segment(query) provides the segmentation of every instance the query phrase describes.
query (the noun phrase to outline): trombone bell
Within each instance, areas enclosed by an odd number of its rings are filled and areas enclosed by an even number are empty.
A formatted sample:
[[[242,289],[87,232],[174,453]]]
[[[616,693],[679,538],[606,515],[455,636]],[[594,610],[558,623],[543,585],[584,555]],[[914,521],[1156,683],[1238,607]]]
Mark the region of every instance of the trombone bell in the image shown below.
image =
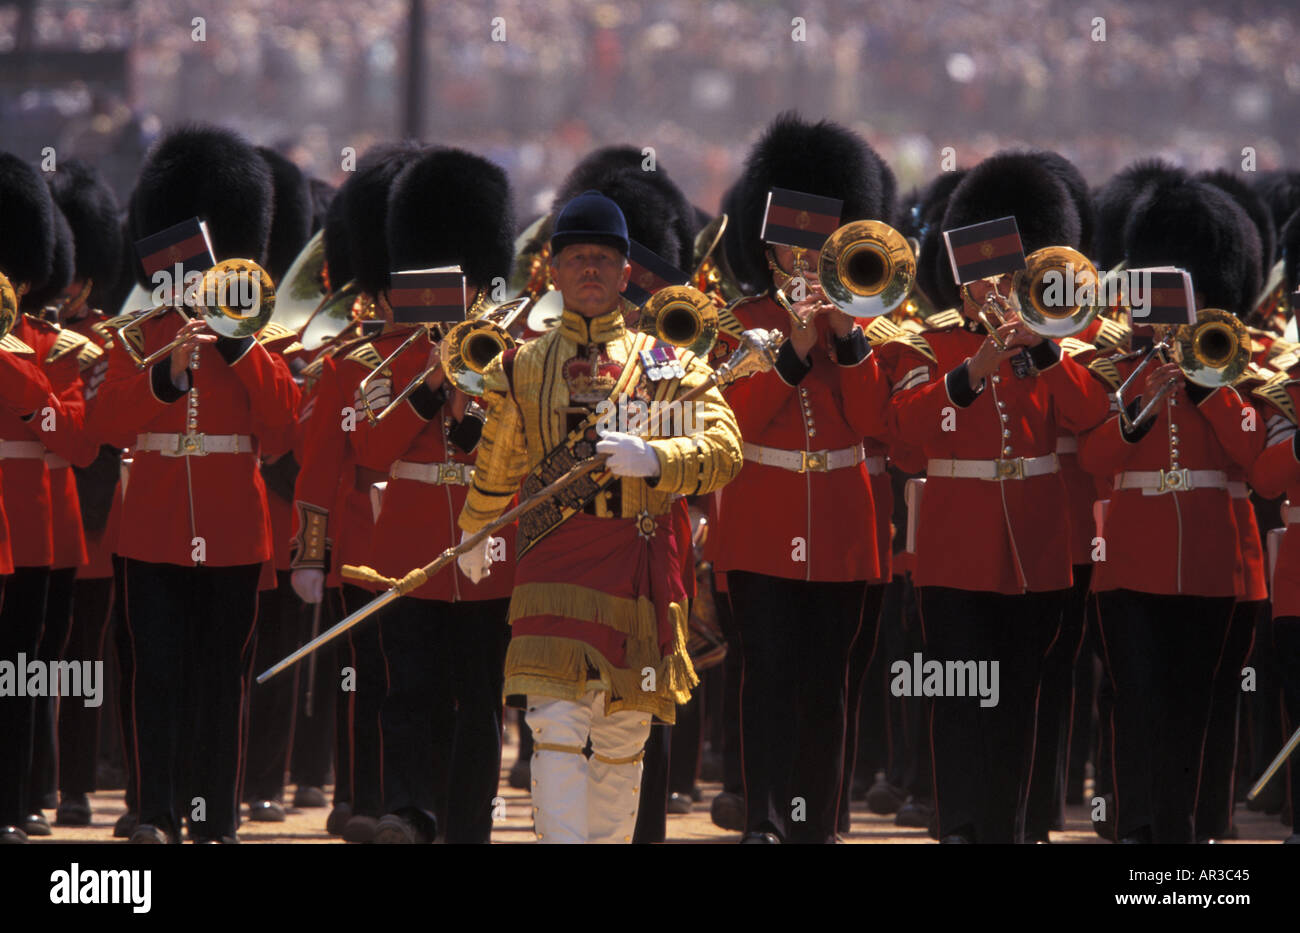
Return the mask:
[[[1235,383],[1245,371],[1250,361],[1250,343],[1245,326],[1230,312],[1217,309],[1204,309],[1198,313],[1196,325],[1181,325],[1174,332],[1174,355],[1190,381],[1206,387],[1215,388]]]
[[[447,378],[460,390],[470,396],[481,397],[485,392],[484,373],[489,365],[498,355],[515,346],[516,342],[504,328],[489,319],[466,320],[453,327],[440,343],[440,360]]]
[[[1027,329],[1041,337],[1058,339],[1078,333],[1085,329],[1100,310],[1096,297],[1098,280],[1095,266],[1080,252],[1065,246],[1048,246],[1035,251],[1027,257],[1025,270],[1016,273],[1014,285],[1019,302],[1021,316]],[[1066,285],[1073,280],[1074,292],[1093,297],[1087,301],[1066,302]]]
[[[848,223],[833,232],[822,247],[819,258],[818,278],[825,296],[844,312],[859,318],[871,318],[890,312],[906,299],[912,288],[916,273],[915,257],[906,239],[890,226],[878,221],[864,220]]]
[[[650,322],[642,328],[657,338],[706,359],[717,338],[718,318],[716,304],[699,290],[691,286],[678,285],[663,288],[653,294],[642,310],[643,319]]]

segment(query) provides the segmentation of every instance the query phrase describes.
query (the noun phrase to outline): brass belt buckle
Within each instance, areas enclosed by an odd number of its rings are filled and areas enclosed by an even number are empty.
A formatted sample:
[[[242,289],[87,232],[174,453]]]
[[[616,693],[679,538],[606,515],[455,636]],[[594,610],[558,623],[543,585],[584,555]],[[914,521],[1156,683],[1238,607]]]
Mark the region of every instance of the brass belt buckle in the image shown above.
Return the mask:
[[[1013,479],[1024,479],[1024,458],[1014,458],[1012,459],[999,459],[995,461],[996,478],[1000,480]]]
[[[439,463],[439,469],[438,482],[441,484],[449,484],[464,485],[465,481],[462,468],[462,464],[455,462]]]
[[[828,453],[824,451],[808,452],[810,451],[801,451],[801,462],[798,472],[803,473],[810,471],[828,471]]]
[[[1190,472],[1187,468],[1179,470],[1160,470],[1158,492],[1173,491],[1184,491],[1191,488]]]
[[[172,451],[161,451],[165,455],[174,457],[197,456],[206,456],[204,437],[203,433],[186,433],[178,435],[175,447]]]

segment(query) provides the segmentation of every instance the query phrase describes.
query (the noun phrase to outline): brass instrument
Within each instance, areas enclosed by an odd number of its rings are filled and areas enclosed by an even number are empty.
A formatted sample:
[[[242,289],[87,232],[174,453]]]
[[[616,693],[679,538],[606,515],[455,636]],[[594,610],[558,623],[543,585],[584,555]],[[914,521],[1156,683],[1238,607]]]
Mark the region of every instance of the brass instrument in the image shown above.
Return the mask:
[[[17,293],[11,282],[4,274],[0,272],[0,340],[9,335],[18,319],[19,311],[19,302]]]
[[[1176,383],[1169,383],[1158,392],[1132,420],[1128,416],[1124,393],[1152,360],[1166,361],[1169,355],[1180,365],[1187,379],[1201,386],[1215,388],[1235,383],[1250,363],[1250,341],[1245,327],[1234,315],[1219,309],[1204,309],[1198,312],[1196,325],[1157,326],[1164,330],[1161,340],[1153,347],[1115,393],[1121,420],[1128,431],[1139,430],[1154,414],[1158,405],[1175,387]]]
[[[722,213],[709,222],[695,237],[693,254],[694,268],[690,280],[694,286],[722,307],[726,307],[743,297],[743,293],[732,272],[721,244],[729,219],[727,214]]]
[[[195,305],[202,309],[208,327],[219,336],[242,338],[254,335],[264,327],[274,312],[276,300],[275,288],[270,276],[260,265],[248,259],[230,259],[219,262],[204,273],[195,298]],[[135,350],[131,340],[125,338],[127,332],[139,328],[147,321],[171,309],[174,305],[160,305],[137,315],[119,329],[122,347],[140,369],[144,369],[168,355],[185,341],[177,339],[143,357]],[[251,282],[252,290],[245,294],[245,284]]]
[[[642,310],[643,329],[657,338],[707,359],[718,335],[718,314],[716,304],[700,290],[688,285],[664,287],[653,294]]]
[[[316,350],[342,334],[364,316],[358,312],[359,286],[353,281],[342,283],[330,281],[327,265],[323,229],[306,243],[284,276],[279,286],[275,313],[277,322],[296,332],[299,340],[307,350]]]
[[[858,318],[872,318],[892,311],[907,299],[916,277],[915,256],[907,240],[897,231],[880,221],[862,220],[842,225],[828,237],[819,254],[818,277],[822,290],[828,299],[844,312]]]
[[[1097,302],[1098,277],[1095,267],[1085,256],[1072,248],[1061,246],[1050,246],[1038,249],[1026,257],[1026,269],[1013,272],[1012,289],[1018,308],[998,290],[1001,275],[986,279],[991,287],[978,313],[998,351],[1004,351],[1008,348],[997,335],[996,330],[1007,323],[1006,312],[1017,312],[1026,329],[1040,337],[1058,339],[1080,332],[1088,326],[1101,310]],[[1067,280],[1072,269],[1076,289],[1085,288],[1092,294],[1092,301],[1057,305],[1046,297],[1050,287],[1048,275],[1056,276],[1061,282]],[[968,296],[967,285],[962,285],[963,294]]]

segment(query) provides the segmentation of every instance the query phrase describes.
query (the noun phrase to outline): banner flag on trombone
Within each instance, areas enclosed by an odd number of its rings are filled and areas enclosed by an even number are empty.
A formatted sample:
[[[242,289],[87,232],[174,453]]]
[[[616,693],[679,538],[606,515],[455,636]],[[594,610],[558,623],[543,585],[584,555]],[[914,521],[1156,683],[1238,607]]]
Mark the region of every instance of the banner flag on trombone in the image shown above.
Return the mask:
[[[640,308],[654,293],[665,287],[688,284],[690,280],[689,274],[678,269],[655,253],[635,240],[631,240],[628,259],[631,269],[628,283],[622,296]]]
[[[1189,325],[1197,322],[1193,283],[1189,272],[1173,267],[1153,267],[1127,271],[1128,283],[1139,283],[1136,289],[1145,294],[1145,302],[1139,300],[1141,294],[1130,294],[1129,299],[1130,325]]]
[[[194,217],[136,241],[135,247],[142,266],[149,280],[157,286],[159,273],[172,276],[172,289],[184,288],[187,277],[196,285],[200,277],[216,264],[206,224],[198,218]]]
[[[943,231],[943,235],[955,280],[959,285],[1026,269],[1025,255],[1015,216],[1008,217]]]
[[[466,319],[467,296],[466,278],[459,265],[429,269],[395,272],[391,274],[388,295],[396,323],[462,322]]]
[[[839,227],[843,204],[842,200],[774,187],[769,190],[760,238],[769,243],[820,250],[828,236]]]

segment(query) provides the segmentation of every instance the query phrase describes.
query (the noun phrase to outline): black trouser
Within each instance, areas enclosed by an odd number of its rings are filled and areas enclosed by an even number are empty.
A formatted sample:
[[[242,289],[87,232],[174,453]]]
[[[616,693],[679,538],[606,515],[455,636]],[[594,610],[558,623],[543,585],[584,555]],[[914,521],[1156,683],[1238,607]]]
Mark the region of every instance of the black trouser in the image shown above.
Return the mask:
[[[671,728],[668,780],[668,790],[672,793],[689,795],[696,785],[700,761],[702,732],[702,718],[704,683],[702,674],[701,683],[688,703],[678,707],[676,721]]]
[[[850,802],[859,747],[859,739],[862,723],[863,690],[876,646],[881,612],[886,584],[876,583],[867,586],[860,627],[851,647],[847,678],[846,733],[838,819],[839,828],[848,830]],[[873,680],[873,693],[868,704],[870,712],[878,714],[873,718],[873,727],[883,721],[883,694],[878,696],[874,687],[882,685]],[[880,731],[873,728],[872,734]],[[886,751],[882,757],[888,758]]]
[[[448,603],[404,597],[384,613],[379,627],[389,676],[389,690],[382,709],[385,809],[420,820],[431,839],[436,833],[439,790],[443,786],[448,800],[447,843],[486,843],[490,841],[493,798],[497,795],[501,757],[502,696],[505,653],[509,638],[508,599]]]
[[[732,570],[727,579],[744,659],[741,695],[744,774],[748,832],[774,832],[785,842],[831,843],[835,840],[847,711],[847,675],[851,646],[860,626],[866,589],[865,582],[807,582]]]
[[[1067,805],[1089,803],[1083,799],[1083,793],[1087,763],[1092,762],[1094,769],[1094,788],[1099,786],[1098,777],[1100,773],[1098,753],[1099,735],[1099,720],[1097,714],[1097,700],[1099,681],[1101,677],[1100,649],[1094,646],[1098,638],[1095,621],[1095,594],[1087,593],[1084,604],[1083,637],[1074,670],[1074,696],[1066,772],[1065,801]]]
[[[722,783],[724,792],[744,795],[741,730],[741,685],[743,677],[743,650],[729,591],[717,591],[714,573],[708,575],[709,584],[714,586],[714,600],[719,626],[726,638],[728,649],[722,665],[713,678],[719,686],[719,721],[717,730],[722,740],[714,747],[722,756]]]
[[[1213,685],[1211,709],[1201,762],[1196,814],[1196,838],[1200,840],[1225,836],[1232,829],[1242,686],[1242,671],[1252,646],[1257,614],[1268,608],[1264,601],[1247,601],[1235,605]]]
[[[934,793],[932,750],[930,740],[930,712],[932,704],[930,698],[907,696],[895,698],[890,690],[890,701],[900,706],[902,756],[903,762],[899,786],[919,802],[932,803]],[[901,617],[903,653],[901,657],[910,658],[916,653],[924,651],[924,635],[921,623],[916,589],[908,575],[899,589],[887,591],[885,604],[881,613],[887,618],[895,612]]]
[[[337,656],[347,642],[341,639],[321,649],[314,666],[314,677],[309,676],[313,666],[309,659],[304,663],[297,679],[298,690],[290,767],[291,780],[299,787],[323,787],[330,782],[329,776],[335,753],[336,729],[336,707],[344,705],[338,703],[339,685]],[[305,644],[338,621],[337,608],[337,590],[330,590],[320,604],[300,604],[300,610],[292,617],[297,624],[296,644]],[[335,797],[338,798],[343,768],[335,768]],[[312,625],[318,613],[318,624]]]
[[[1060,630],[1044,659],[1037,707],[1033,770],[1026,810],[1025,836],[1031,840],[1046,840],[1051,829],[1062,830],[1064,825],[1064,799],[1075,691],[1074,673],[1086,626],[1088,590],[1092,565],[1077,565],[1073,568],[1074,582],[1064,597]]]
[[[1289,616],[1273,619],[1274,649],[1282,677],[1283,697],[1289,721],[1288,728],[1292,731],[1300,727],[1300,617]],[[1282,766],[1282,772],[1289,772],[1292,807],[1292,833],[1300,833],[1300,751],[1293,754],[1288,764]],[[1284,781],[1281,774],[1272,779],[1277,782]]]
[[[966,684],[966,696],[942,696],[932,699],[931,726],[936,807],[940,838],[957,833],[979,843],[1010,843],[1022,840],[1033,753],[1036,696],[1044,659],[1058,631],[1066,590],[1014,595],[922,586],[917,588],[925,642],[924,662],[995,662],[998,693],[996,705],[989,706]]]
[[[110,615],[110,623],[118,669],[117,722],[123,753],[126,776],[124,802],[128,812],[139,813],[138,749],[134,720],[135,665],[129,627],[127,623],[125,558],[113,554],[115,597]]]
[[[295,720],[295,701],[298,680],[305,674],[307,661],[295,665],[292,671],[285,672],[263,684],[254,684],[251,679],[298,647],[298,618],[304,606],[292,588],[289,571],[276,571],[277,588],[259,592],[258,620],[254,636],[253,659],[248,702],[249,718],[242,798],[247,801],[277,800],[282,797]]]
[[[669,793],[669,777],[673,735],[676,730],[675,726],[662,723],[653,723],[644,748],[643,767],[640,788],[637,795],[638,805],[632,843],[641,845],[663,843],[666,838],[666,810]]]
[[[233,835],[238,827],[238,771],[247,653],[256,617],[260,564],[223,567],[173,565],[126,559],[127,619],[135,665],[134,720],[137,740],[140,822],[170,831],[178,840],[183,815],[195,840]]]
[[[1117,838],[1132,837],[1158,843],[1194,843],[1194,815],[1201,750],[1206,735],[1214,679],[1235,601],[1231,598],[1146,594],[1125,589],[1098,593],[1101,633],[1115,692],[1113,727]]]
[[[21,828],[31,805],[29,788],[32,760],[36,701],[32,696],[0,696],[0,826],[15,825]],[[24,657],[24,665],[36,660],[43,626],[49,569],[45,567],[17,567],[4,585],[3,604],[0,608],[0,659],[17,666],[20,652]],[[26,680],[26,671],[16,670],[15,675]]]
[[[58,728],[58,787],[64,797],[89,793],[96,789],[96,771],[101,713],[104,706],[89,707],[81,700],[70,699],[60,704]],[[75,584],[72,625],[62,656],[75,660],[104,661],[104,638],[107,632],[113,598],[113,578],[78,579]],[[105,698],[108,678],[104,677]]]
[[[1280,665],[1275,628],[1278,620],[1273,619],[1270,612],[1264,612],[1258,617],[1253,649],[1249,661],[1256,673],[1256,690],[1245,694],[1243,700],[1248,709],[1247,771],[1251,780],[1262,774],[1289,736],[1283,729],[1282,712],[1285,704],[1282,683],[1287,674]],[[1286,802],[1281,783],[1270,783],[1253,802],[1253,807],[1277,814]]]
[[[349,799],[353,814],[378,818],[384,814],[384,747],[380,716],[390,681],[380,637],[380,625],[371,620],[349,630],[349,649],[344,655],[336,683],[347,685],[350,679],[352,689],[347,692],[348,702],[339,704],[345,711],[351,758]],[[376,597],[374,593],[345,583],[342,587],[342,610],[345,615],[357,610]],[[344,666],[352,668],[353,678],[345,678],[341,672]],[[341,802],[336,788],[335,803]]]
[[[58,711],[61,704],[51,685],[50,693],[35,700],[32,764],[28,796],[30,812],[57,806],[58,758]],[[39,660],[47,667],[64,658],[64,650],[72,624],[73,601],[76,567],[50,569],[45,608],[45,619],[37,653]],[[68,703],[84,704],[82,697],[68,697]],[[79,663],[82,658],[72,658]]]

